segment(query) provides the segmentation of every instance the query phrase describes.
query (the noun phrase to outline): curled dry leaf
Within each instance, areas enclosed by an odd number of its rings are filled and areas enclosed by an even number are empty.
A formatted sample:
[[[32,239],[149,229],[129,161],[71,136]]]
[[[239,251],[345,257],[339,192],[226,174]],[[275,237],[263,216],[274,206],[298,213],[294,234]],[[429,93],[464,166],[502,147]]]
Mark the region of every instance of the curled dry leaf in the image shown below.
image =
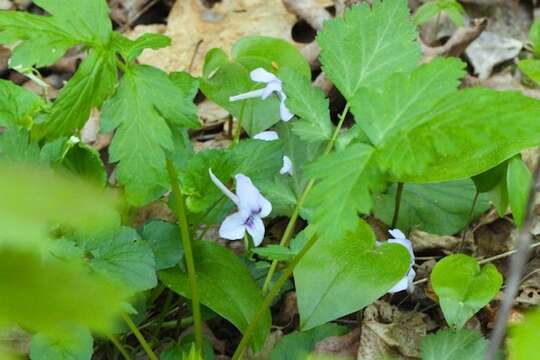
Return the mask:
[[[431,251],[435,250],[442,251],[446,253],[449,253],[455,250],[461,244],[461,239],[451,236],[445,236],[430,234],[429,233],[417,230],[413,230],[410,234],[409,237],[413,244],[413,248],[418,252]]]
[[[233,44],[242,36],[255,35],[262,35],[276,37],[292,42],[291,32],[297,18],[286,10],[281,0],[254,0],[250,1],[234,0],[224,0],[216,4],[211,8],[207,8],[198,0],[185,0],[176,2],[169,15],[166,28],[163,33],[172,39],[172,46],[158,50],[145,50],[138,60],[143,63],[159,67],[167,71],[190,70],[193,75],[198,77],[201,73],[205,55],[210,49],[218,47],[228,52]],[[140,26],[135,29],[137,35],[155,30],[155,26]]]

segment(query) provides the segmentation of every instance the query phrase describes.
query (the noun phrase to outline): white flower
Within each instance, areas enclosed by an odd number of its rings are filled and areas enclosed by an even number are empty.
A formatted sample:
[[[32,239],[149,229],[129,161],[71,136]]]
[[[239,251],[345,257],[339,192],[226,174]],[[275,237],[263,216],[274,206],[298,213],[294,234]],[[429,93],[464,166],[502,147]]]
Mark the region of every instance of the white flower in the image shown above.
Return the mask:
[[[223,238],[230,240],[242,239],[247,231],[251,236],[255,246],[260,245],[264,237],[265,229],[262,219],[270,214],[272,207],[270,202],[260,194],[259,190],[254,186],[249,178],[242,174],[235,175],[236,183],[236,194],[230,191],[213,173],[209,168],[209,175],[216,186],[230,199],[236,204],[238,211],[226,217],[219,230],[219,235]]]
[[[68,141],[69,143],[74,145],[79,143],[81,139],[76,136],[71,136]]]
[[[284,175],[287,174],[291,176],[293,175],[293,165],[291,159],[287,156],[283,156],[283,165],[281,169],[280,170],[280,174]]]
[[[389,239],[387,243],[392,243],[399,244],[405,247],[408,251],[411,257],[411,261],[409,269],[407,274],[396,284],[388,291],[391,293],[395,293],[404,290],[412,289],[412,283],[416,275],[413,266],[415,262],[415,257],[411,241],[407,239],[403,233],[398,229],[392,229],[388,231],[394,238]]]
[[[255,139],[265,141],[271,141],[278,140],[279,138],[278,134],[274,131],[266,131],[259,133],[252,137]]]
[[[258,68],[250,72],[250,77],[253,81],[266,84],[264,88],[251,91],[245,93],[230,97],[229,101],[233,102],[234,101],[249,99],[259,97],[264,100],[270,96],[274,91],[280,99],[280,119],[286,122],[292,119],[294,115],[288,109],[285,104],[286,96],[282,89],[282,82],[278,77],[262,68]]]

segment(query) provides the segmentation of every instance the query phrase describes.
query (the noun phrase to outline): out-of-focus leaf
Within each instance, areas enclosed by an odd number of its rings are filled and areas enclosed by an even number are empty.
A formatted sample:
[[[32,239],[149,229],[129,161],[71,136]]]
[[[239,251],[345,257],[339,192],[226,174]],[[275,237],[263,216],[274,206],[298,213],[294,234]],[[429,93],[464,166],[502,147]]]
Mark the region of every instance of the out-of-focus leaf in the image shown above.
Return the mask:
[[[7,80],[0,80],[0,126],[17,125],[28,127],[32,124],[33,116],[40,108],[44,107],[44,101],[38,96],[32,92]]]
[[[86,327],[77,327],[73,327],[63,333],[52,336],[43,333],[39,333],[33,336],[30,345],[30,360],[90,360],[93,352],[93,339],[91,334]]]

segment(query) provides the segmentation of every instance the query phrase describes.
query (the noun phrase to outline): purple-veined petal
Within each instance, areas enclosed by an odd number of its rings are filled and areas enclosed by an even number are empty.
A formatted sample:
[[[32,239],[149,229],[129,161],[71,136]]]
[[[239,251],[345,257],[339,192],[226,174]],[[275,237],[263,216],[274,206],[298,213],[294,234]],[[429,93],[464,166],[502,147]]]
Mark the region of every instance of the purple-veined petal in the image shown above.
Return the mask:
[[[290,175],[291,177],[293,174],[293,166],[292,162],[288,156],[283,156],[283,165],[279,172],[283,175],[286,174]]]
[[[240,201],[238,196],[236,195],[225,186],[214,174],[211,169],[210,167],[209,169],[209,174],[211,179],[218,188],[230,199],[238,206],[239,202]]]
[[[220,227],[219,232],[220,237],[225,239],[232,240],[242,239],[245,233],[246,227],[245,223],[249,215],[245,213],[241,212],[236,212],[226,217]]]
[[[238,207],[244,210],[248,210],[252,213],[261,211],[262,206],[259,199],[261,195],[259,191],[253,184],[250,178],[242,174],[238,174],[235,176],[236,182],[236,193],[239,199]]]
[[[268,83],[272,81],[279,81],[279,79],[273,73],[269,72],[263,68],[257,68],[250,72],[250,77],[252,81],[264,83]]]
[[[246,228],[248,232],[251,236],[253,240],[254,246],[259,246],[262,242],[264,238],[265,230],[264,224],[262,220],[259,216],[254,216],[253,215],[251,223],[246,226]]]
[[[261,140],[266,141],[271,141],[278,140],[279,138],[278,134],[274,131],[266,131],[259,133],[254,136],[253,135],[253,139]]]

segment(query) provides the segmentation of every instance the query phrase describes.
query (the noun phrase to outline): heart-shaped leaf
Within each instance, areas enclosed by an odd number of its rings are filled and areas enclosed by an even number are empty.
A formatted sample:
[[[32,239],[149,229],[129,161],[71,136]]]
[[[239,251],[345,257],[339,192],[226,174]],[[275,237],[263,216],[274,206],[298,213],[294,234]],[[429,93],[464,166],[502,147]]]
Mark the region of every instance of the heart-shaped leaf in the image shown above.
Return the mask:
[[[201,303],[213,310],[236,326],[242,333],[252,320],[263,300],[261,292],[243,262],[232,253],[220,245],[204,241],[193,242],[193,248],[199,293]],[[159,276],[161,281],[168,287],[180,295],[190,298],[191,293],[187,274],[178,269],[171,269],[160,272]],[[252,346],[255,351],[260,350],[266,340],[271,324],[270,311],[265,311],[252,338]]]
[[[502,284],[502,277],[493,264],[488,264],[481,268],[476,259],[467,255],[459,254],[447,256],[436,264],[431,275],[432,286],[439,299],[440,305],[446,320],[452,327],[459,329],[478,311],[487,304],[498,292]]]
[[[363,308],[381,296],[394,286],[406,273],[410,264],[410,257],[405,247],[397,244],[384,244],[376,246],[374,233],[367,223],[359,219],[356,229],[340,239],[330,239],[321,237],[313,247],[304,257],[298,265],[294,273],[302,330],[306,330],[325,323]]]

